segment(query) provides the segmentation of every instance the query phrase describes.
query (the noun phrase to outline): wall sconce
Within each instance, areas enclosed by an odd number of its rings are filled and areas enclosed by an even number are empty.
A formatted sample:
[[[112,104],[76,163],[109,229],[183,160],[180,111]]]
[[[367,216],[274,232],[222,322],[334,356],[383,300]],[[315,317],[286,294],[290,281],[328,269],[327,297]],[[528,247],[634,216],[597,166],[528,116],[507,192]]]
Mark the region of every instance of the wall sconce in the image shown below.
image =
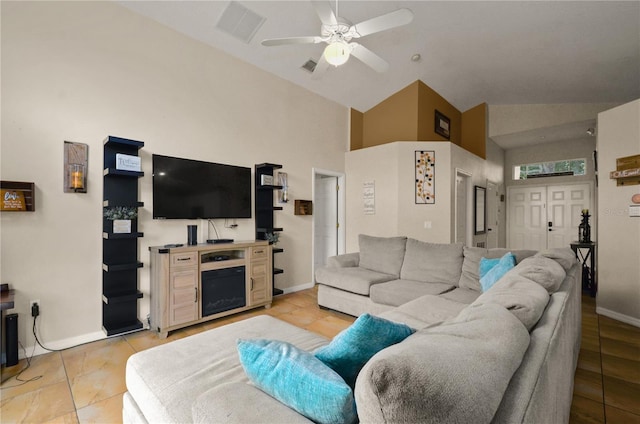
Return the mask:
[[[88,153],[88,145],[66,141],[64,143],[64,166],[63,189],[65,193],[87,193],[87,175]]]
[[[289,199],[288,192],[288,177],[287,173],[282,172],[278,172],[278,185],[283,187],[278,192],[278,201],[281,203],[287,203]]]
[[[68,182],[69,180],[68,188],[74,192],[86,192],[85,187],[85,178],[86,176],[85,165],[79,164],[71,164],[67,166],[68,170]]]

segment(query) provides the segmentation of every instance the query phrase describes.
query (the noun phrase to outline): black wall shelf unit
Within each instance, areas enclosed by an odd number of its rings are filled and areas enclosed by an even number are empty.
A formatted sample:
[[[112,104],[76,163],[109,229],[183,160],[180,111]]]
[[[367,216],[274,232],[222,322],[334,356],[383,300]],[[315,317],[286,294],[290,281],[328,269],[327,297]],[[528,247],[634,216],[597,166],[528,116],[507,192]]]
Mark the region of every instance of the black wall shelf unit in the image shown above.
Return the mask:
[[[274,227],[274,211],[280,211],[284,209],[279,206],[274,206],[274,190],[282,189],[282,186],[276,185],[262,185],[262,175],[274,176],[274,170],[282,168],[282,165],[269,163],[255,164],[255,203],[254,208],[255,214],[256,240],[266,240],[266,233],[282,232],[284,228]],[[284,293],[282,290],[275,288],[275,275],[284,273],[284,270],[274,267],[272,280],[273,286],[273,296]],[[284,252],[283,248],[272,248],[272,255]],[[272,261],[275,265],[275,256]]]
[[[138,259],[138,238],[143,237],[143,233],[137,231],[137,220],[132,220],[130,233],[112,233],[112,222],[103,217],[103,261],[102,265],[103,277],[103,331],[109,336],[120,334],[142,329],[143,325],[138,318],[138,300],[144,296],[138,289],[138,269],[144,266]],[[143,207],[143,202],[138,201],[138,179],[143,176],[143,172],[116,170],[116,154],[123,154],[131,156],[138,156],[138,151],[144,146],[144,142],[109,136],[104,141],[103,208],[118,206]]]

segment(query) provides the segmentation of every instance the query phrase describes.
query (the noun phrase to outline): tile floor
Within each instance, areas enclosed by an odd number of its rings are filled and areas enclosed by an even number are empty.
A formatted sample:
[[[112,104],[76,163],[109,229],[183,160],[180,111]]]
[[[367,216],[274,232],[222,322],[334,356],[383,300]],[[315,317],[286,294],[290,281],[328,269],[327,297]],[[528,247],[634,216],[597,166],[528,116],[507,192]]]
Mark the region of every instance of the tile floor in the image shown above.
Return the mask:
[[[122,394],[125,390],[124,371],[127,358],[136,352],[239,320],[266,313],[330,338],[351,324],[355,318],[343,314],[318,308],[315,289],[276,297],[271,309],[259,309],[176,331],[163,340],[150,331],[143,331],[107,339],[59,352],[33,357],[30,368],[22,374],[21,379],[39,378],[22,385],[13,378],[1,385],[0,422],[5,423],[121,423]],[[586,295],[583,299],[583,343],[576,374],[571,423],[640,423],[640,329],[595,314],[595,302]]]

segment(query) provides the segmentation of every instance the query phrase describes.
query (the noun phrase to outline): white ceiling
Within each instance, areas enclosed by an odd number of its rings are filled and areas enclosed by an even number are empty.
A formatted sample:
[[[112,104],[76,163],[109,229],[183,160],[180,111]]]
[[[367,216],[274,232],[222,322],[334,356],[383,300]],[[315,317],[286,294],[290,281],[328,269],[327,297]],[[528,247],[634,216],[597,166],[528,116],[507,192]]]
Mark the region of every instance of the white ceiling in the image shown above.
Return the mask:
[[[462,112],[484,101],[490,105],[521,104],[624,102],[640,98],[640,1],[346,1],[339,1],[339,16],[356,23],[405,7],[413,11],[414,19],[409,25],[360,38],[359,42],[389,62],[390,70],[380,75],[352,57],[345,65],[331,69],[319,80],[313,80],[310,73],[300,68],[309,59],[319,60],[325,44],[263,47],[260,43],[263,39],[320,34],[320,23],[312,4],[307,1],[239,1],[243,6],[267,18],[248,45],[214,27],[230,1],[119,1],[126,7],[316,93],[346,106],[365,111],[416,80],[422,80]],[[422,56],[420,62],[411,62],[410,57],[417,52]],[[335,11],[335,0],[330,3]]]

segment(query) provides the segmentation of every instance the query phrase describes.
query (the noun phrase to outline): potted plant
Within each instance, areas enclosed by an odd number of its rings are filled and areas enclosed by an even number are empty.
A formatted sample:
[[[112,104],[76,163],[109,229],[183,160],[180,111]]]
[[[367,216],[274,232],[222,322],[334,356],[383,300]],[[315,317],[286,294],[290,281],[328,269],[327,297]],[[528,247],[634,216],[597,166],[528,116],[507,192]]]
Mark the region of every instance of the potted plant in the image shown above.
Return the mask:
[[[275,245],[278,243],[279,239],[279,233],[276,232],[272,233],[269,232],[265,233],[265,238],[271,245]]]
[[[115,207],[104,208],[104,218],[113,222],[112,233],[132,233],[132,221],[136,219],[138,212],[136,207],[126,206],[115,206]]]

